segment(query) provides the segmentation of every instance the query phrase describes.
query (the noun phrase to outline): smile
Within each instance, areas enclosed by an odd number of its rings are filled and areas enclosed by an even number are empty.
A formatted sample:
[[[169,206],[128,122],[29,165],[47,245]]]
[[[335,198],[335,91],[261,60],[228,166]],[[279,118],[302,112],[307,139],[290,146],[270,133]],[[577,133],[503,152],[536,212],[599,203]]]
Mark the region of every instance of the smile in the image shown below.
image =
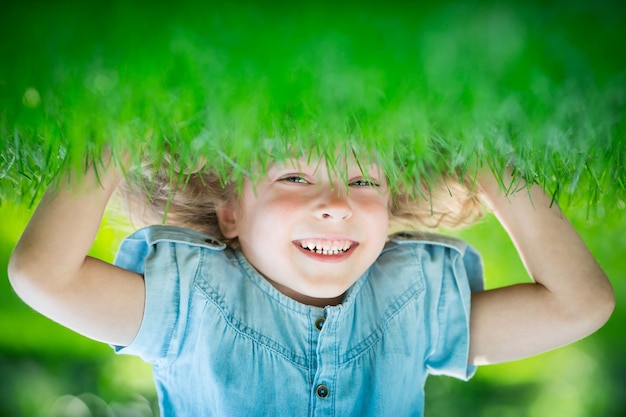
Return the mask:
[[[325,255],[329,256],[336,255],[340,255],[348,252],[356,242],[349,240],[337,240],[315,239],[306,239],[294,242],[303,249],[319,255]]]

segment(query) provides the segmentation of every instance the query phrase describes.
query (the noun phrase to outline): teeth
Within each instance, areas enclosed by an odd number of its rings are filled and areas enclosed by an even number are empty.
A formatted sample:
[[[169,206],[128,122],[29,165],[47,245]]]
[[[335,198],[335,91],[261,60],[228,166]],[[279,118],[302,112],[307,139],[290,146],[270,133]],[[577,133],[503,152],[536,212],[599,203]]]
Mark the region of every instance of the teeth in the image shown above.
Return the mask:
[[[349,250],[352,245],[352,241],[339,240],[327,241],[329,240],[312,239],[308,239],[299,242],[300,246],[305,249],[307,249],[318,254],[329,255],[336,255]]]

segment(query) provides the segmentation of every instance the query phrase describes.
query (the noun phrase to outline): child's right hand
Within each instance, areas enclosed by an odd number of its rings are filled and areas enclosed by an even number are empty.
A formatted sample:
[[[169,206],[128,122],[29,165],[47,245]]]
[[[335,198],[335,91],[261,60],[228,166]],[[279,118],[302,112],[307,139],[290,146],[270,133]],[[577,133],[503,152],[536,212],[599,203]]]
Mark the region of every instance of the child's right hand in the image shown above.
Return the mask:
[[[79,180],[65,176],[57,180],[57,186],[51,186],[39,205],[19,241],[10,259],[8,272],[11,284],[19,296],[34,309],[65,326],[88,337],[108,343],[123,346],[128,344],[134,339],[142,320],[145,295],[143,277],[88,256],[100,224],[107,203],[122,178],[121,170],[109,160],[104,170],[96,171],[93,167]]]

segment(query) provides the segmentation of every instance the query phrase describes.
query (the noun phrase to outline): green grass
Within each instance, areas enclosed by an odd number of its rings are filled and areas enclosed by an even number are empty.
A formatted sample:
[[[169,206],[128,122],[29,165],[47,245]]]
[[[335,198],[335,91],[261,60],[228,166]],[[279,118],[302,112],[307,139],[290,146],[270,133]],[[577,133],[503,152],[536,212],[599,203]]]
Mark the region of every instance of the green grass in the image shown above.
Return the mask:
[[[0,202],[32,203],[59,169],[84,164],[85,155],[98,160],[104,147],[158,161],[167,150],[177,153],[182,167],[192,165],[201,154],[212,167],[241,179],[254,164],[268,161],[267,139],[272,139],[273,157],[285,155],[287,149],[318,150],[324,155],[349,147],[374,152],[395,185],[427,179],[429,171],[471,168],[477,162],[497,167],[514,161],[523,176],[539,183],[566,204],[583,205],[596,214],[610,207],[624,208],[626,185],[625,95],[626,87],[625,13],[618,1],[572,2],[423,2],[409,7],[403,2],[348,2],[338,5],[329,2],[277,3],[271,7],[242,0],[231,5],[202,2],[97,1],[79,4],[68,0],[59,2],[13,1],[0,17],[0,55],[6,63],[0,69]]]

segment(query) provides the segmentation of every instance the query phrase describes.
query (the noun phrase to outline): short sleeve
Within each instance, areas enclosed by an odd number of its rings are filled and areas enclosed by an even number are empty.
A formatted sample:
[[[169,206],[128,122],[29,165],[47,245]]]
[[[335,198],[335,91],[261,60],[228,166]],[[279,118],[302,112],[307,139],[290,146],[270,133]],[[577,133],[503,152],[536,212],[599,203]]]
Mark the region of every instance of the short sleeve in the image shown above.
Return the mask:
[[[429,296],[428,309],[430,317],[430,350],[426,362],[427,369],[430,374],[450,376],[464,380],[470,379],[476,373],[476,367],[468,365],[470,338],[469,329],[471,292],[484,290],[483,270],[481,259],[477,252],[468,245],[461,247],[445,247],[440,259],[442,267],[437,279],[429,279]]]
[[[181,242],[177,235],[181,231],[165,227],[140,229],[122,242],[115,260],[115,265],[144,275],[146,294],[143,320],[136,338],[127,347],[113,346],[117,353],[135,355],[150,363],[156,363],[173,355],[176,348],[176,344],[185,328],[193,280],[199,264],[198,247]]]

